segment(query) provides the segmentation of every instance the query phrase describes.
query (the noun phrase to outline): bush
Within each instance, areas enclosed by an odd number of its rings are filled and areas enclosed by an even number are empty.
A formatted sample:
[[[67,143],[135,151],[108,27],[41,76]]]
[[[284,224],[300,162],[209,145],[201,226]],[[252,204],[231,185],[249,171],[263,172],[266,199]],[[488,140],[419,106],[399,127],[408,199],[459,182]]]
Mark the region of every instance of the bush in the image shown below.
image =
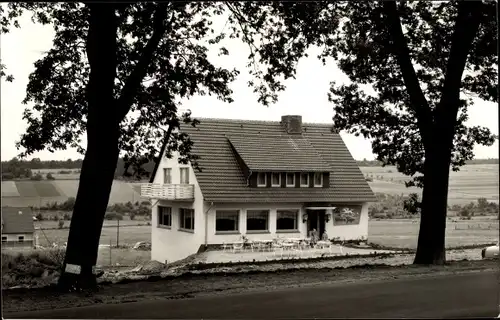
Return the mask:
[[[47,173],[46,178],[48,180],[55,180],[55,179],[51,173]]]
[[[372,182],[374,180],[370,177],[366,177],[365,180],[369,182]]]
[[[59,220],[58,223],[58,228],[61,229],[64,227],[64,220]]]
[[[116,212],[109,212],[105,214],[105,219],[108,220],[123,220],[123,214]]]
[[[134,214],[136,213],[131,212],[129,215],[130,220],[134,220],[136,215]]]
[[[74,209],[75,201],[76,203],[76,198],[74,197],[69,197],[68,199],[59,206],[59,209],[67,211],[71,211]]]
[[[66,212],[65,214],[64,212],[63,219],[63,220],[70,221],[71,219],[71,214],[70,214]]]
[[[60,220],[57,214],[53,216],[52,215],[52,220],[55,221],[59,221]]]
[[[43,215],[40,213],[39,213],[35,215],[35,218],[39,221],[43,221],[44,219]]]
[[[57,172],[59,173],[57,174],[70,174],[73,172],[69,170],[61,170]]]
[[[39,181],[43,180],[43,176],[39,173],[37,173],[37,174],[30,177],[30,179],[35,181]]]

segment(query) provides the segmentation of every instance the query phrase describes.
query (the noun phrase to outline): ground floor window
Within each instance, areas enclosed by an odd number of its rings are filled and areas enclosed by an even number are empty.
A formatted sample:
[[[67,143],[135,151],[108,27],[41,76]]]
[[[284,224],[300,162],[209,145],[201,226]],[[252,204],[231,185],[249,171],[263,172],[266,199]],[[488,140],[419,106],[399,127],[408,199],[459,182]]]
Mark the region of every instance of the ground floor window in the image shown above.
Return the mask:
[[[7,242],[7,236],[2,236],[2,242]]]
[[[238,231],[239,229],[239,210],[217,210],[216,213],[216,231]]]
[[[161,226],[166,226],[171,227],[172,217],[172,209],[173,208],[169,207],[158,206],[158,225]]]
[[[183,229],[194,230],[194,209],[179,208],[180,222],[180,228]]]
[[[299,210],[277,210],[277,230],[297,230],[298,228],[298,218]]]
[[[270,210],[248,210],[247,213],[247,221],[246,219],[247,226],[247,230],[250,231],[268,231],[269,211]]]
[[[22,236],[18,236],[18,242],[24,242],[24,236],[20,235]]]

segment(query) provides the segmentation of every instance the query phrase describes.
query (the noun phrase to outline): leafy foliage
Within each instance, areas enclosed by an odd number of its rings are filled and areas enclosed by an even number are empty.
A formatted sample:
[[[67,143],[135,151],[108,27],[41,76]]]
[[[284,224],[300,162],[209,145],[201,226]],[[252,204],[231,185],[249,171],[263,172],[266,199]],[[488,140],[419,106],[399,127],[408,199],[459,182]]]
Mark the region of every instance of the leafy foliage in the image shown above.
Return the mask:
[[[434,136],[439,135],[441,128],[435,126],[438,106],[442,103],[444,84],[458,13],[459,1],[434,2],[398,2],[399,26],[404,32],[404,37],[419,86],[424,96],[420,104],[410,97],[397,56],[398,52],[391,34],[396,26],[389,24],[383,2],[339,2],[331,3],[318,1],[309,3],[255,3],[249,2],[233,4],[237,19],[247,24],[241,30],[251,30],[253,34],[260,34],[261,43],[257,46],[255,40],[244,38],[253,50],[251,58],[258,54],[260,65],[268,70],[261,78],[266,85],[263,89],[262,100],[285,88],[277,78],[293,78],[297,64],[301,57],[307,56],[307,47],[316,46],[323,50],[318,57],[324,64],[328,58],[333,58],[344,73],[348,76],[350,83],[344,84],[331,83],[328,96],[334,107],[334,130],[343,130],[349,133],[371,139],[373,151],[384,165],[395,165],[401,173],[414,177],[406,185],[423,187],[423,175],[415,175],[424,172],[425,149],[423,135]],[[475,144],[492,145],[497,138],[488,128],[477,126],[468,127],[465,123],[468,119],[467,111],[473,104],[472,96],[489,101],[498,101],[497,81],[498,58],[496,51],[498,41],[495,3],[483,4],[478,32],[474,38],[463,76],[452,150],[451,167],[456,172],[465,162],[473,159],[473,148]],[[430,119],[430,123],[419,122],[417,113],[421,106]]]
[[[178,113],[182,100],[197,95],[214,95],[224,102],[233,102],[228,84],[239,74],[237,70],[229,70],[215,66],[207,59],[208,42],[215,44],[220,40],[212,28],[210,19],[223,13],[223,3],[171,2],[166,4],[152,3],[142,3],[115,5],[118,22],[117,57],[117,72],[114,91],[115,100],[119,102],[126,98],[132,100],[132,106],[120,123],[119,147],[126,163],[134,168],[138,175],[145,174],[138,168],[157,157],[168,127],[173,128],[168,151],[180,150],[182,162],[192,161],[196,167],[196,156],[189,154],[192,144],[188,136],[175,132],[181,122],[196,124],[196,120],[190,118],[190,112]],[[18,18],[28,10],[34,22],[53,26],[55,33],[52,48],[36,63],[34,72],[30,75],[24,103],[32,106],[26,108],[22,118],[28,122],[27,131],[16,144],[18,148],[23,148],[22,157],[44,149],[51,151],[64,150],[68,147],[77,148],[80,153],[85,153],[81,140],[86,129],[88,111],[86,91],[90,70],[86,52],[86,44],[90,11],[88,6],[78,3],[8,3],[5,16],[1,21],[2,32],[8,32],[12,26],[19,27]],[[127,81],[132,77],[145,52],[153,49],[152,59],[145,66],[146,72],[136,92],[128,90]],[[154,31],[159,29],[158,24],[164,28],[156,47],[148,47]],[[111,108],[101,113],[111,112]],[[224,48],[223,53],[229,54]]]

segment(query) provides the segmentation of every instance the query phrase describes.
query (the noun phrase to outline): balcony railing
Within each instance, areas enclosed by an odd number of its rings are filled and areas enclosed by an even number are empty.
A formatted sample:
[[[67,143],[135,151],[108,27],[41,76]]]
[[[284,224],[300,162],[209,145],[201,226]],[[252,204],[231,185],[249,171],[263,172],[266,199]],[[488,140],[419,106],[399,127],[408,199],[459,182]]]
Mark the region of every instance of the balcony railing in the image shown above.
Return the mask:
[[[194,200],[194,185],[186,184],[158,184],[148,183],[141,185],[141,196],[147,198],[167,200]]]

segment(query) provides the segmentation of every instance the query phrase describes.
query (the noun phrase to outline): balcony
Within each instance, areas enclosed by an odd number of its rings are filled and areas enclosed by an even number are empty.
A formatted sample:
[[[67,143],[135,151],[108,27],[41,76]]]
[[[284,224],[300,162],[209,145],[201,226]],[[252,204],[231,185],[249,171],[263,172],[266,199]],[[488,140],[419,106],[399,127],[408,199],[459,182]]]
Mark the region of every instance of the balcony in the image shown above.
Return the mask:
[[[194,200],[194,185],[186,184],[159,184],[147,183],[141,185],[141,196],[147,198],[153,199],[170,200]]]

